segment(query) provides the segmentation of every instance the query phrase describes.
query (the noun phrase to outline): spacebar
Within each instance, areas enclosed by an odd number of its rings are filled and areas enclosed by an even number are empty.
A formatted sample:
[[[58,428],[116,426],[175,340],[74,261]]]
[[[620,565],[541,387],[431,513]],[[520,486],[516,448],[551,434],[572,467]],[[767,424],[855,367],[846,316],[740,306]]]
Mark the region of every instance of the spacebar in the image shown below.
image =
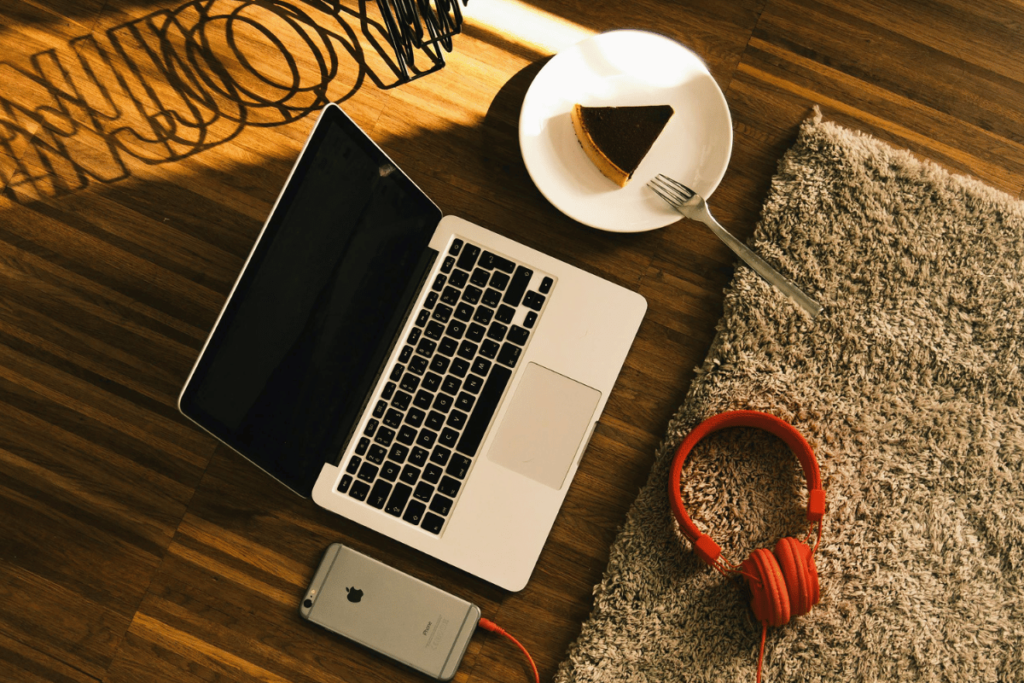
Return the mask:
[[[471,415],[455,450],[471,458],[475,455],[511,376],[511,371],[505,367],[495,364],[479,395],[476,406]]]

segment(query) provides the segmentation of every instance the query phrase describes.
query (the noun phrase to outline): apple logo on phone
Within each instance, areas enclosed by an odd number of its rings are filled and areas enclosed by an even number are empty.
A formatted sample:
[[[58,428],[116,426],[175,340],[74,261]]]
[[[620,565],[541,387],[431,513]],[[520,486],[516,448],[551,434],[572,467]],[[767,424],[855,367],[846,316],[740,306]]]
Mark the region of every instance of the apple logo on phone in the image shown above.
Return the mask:
[[[352,587],[346,587],[348,601],[355,603],[360,602],[363,596],[363,590]]]

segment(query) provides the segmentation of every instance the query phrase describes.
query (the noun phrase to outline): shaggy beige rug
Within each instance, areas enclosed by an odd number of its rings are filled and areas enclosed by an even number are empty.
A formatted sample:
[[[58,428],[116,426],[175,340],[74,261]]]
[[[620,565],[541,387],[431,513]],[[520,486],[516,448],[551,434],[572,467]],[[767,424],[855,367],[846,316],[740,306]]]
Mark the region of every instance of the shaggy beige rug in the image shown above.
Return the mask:
[[[666,501],[667,471],[676,445],[699,421],[722,411],[744,408],[770,412],[794,423],[817,451],[829,505],[817,560],[822,601],[808,614],[767,633],[764,681],[1024,681],[1024,217],[1024,205],[972,179],[956,176],[865,135],[819,120],[805,122],[795,145],[782,159],[753,242],[754,249],[815,296],[827,309],[814,324],[746,267],[739,267],[728,291],[716,341],[657,453],[656,463],[613,547],[604,579],[595,589],[595,607],[555,678],[557,682],[754,681],[762,627],[753,620],[742,585],[703,566],[677,531]],[[714,435],[697,447],[683,471],[683,497],[696,524],[718,542],[733,563],[789,534],[804,537],[806,490],[797,461],[781,442],[756,430],[734,429]]]

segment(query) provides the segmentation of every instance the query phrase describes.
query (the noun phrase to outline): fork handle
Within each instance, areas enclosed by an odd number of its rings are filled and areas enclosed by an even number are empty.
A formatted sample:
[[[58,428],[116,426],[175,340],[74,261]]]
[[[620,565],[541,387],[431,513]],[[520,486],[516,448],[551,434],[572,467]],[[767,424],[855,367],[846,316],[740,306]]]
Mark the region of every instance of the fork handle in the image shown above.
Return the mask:
[[[740,258],[767,281],[789,297],[809,314],[813,321],[821,311],[823,307],[781,274],[717,222],[705,205],[704,210],[694,217],[706,225]]]

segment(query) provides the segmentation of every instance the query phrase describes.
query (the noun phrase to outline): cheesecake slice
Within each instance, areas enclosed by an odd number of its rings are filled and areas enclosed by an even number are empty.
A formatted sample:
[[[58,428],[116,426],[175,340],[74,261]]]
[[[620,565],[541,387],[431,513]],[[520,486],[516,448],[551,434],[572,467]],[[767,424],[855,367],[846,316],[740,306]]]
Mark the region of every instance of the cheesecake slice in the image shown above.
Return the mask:
[[[625,187],[641,162],[650,150],[674,112],[670,105],[611,107],[588,107],[576,104],[570,114],[576,136],[586,154],[602,173],[621,187]]]

